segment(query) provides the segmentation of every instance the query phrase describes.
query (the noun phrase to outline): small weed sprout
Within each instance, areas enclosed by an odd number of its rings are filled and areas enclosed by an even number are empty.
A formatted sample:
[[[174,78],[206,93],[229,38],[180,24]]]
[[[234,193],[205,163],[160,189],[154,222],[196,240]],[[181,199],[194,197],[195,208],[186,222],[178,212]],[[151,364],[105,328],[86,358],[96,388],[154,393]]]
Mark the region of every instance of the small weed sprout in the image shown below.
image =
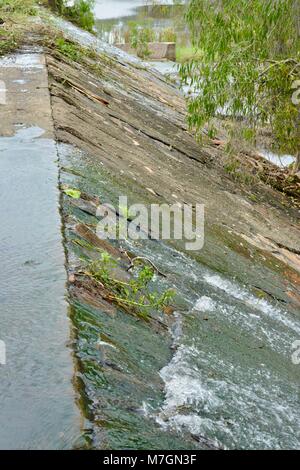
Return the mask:
[[[57,50],[63,55],[67,57],[73,61],[77,61],[78,62],[81,58],[81,52],[79,47],[78,47],[73,43],[69,41],[64,39],[63,37],[60,37],[56,39],[55,44]]]

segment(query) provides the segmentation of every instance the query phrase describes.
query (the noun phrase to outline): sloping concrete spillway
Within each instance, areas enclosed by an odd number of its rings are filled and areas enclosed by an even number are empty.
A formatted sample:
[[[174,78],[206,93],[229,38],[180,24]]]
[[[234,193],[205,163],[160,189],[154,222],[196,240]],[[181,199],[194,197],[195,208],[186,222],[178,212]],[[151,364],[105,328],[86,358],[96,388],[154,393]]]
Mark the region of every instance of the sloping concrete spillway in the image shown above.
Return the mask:
[[[120,449],[128,448],[167,449],[218,447],[233,448],[299,448],[299,395],[300,369],[292,360],[292,345],[299,337],[300,234],[298,213],[283,195],[262,184],[258,185],[256,195],[249,188],[229,179],[221,164],[223,150],[211,144],[198,145],[186,126],[184,100],[180,92],[147,66],[66,23],[58,20],[57,24],[71,40],[92,48],[100,55],[75,63],[54,47],[47,56],[53,114],[60,158],[62,184],[80,191],[81,197],[77,201],[64,194],[62,201],[63,216],[65,221],[72,317],[77,329],[76,354],[81,365],[81,377],[88,411],[93,422],[92,442],[94,447]],[[169,245],[148,240],[125,240],[114,244],[104,243],[95,235],[97,204],[102,201],[117,205],[119,195],[127,195],[129,203],[204,203],[206,218],[205,243],[202,251],[185,253],[180,242]],[[99,250],[108,251],[126,273],[125,253],[150,258],[167,277],[155,279],[155,289],[174,287],[177,293],[174,316],[161,315],[148,322],[139,321],[122,309],[108,303],[97,285],[81,275],[82,259],[89,261],[99,257]]]
[[[0,245],[1,259],[0,282],[0,340],[6,344],[6,357],[0,366],[0,449],[43,449],[69,448],[73,446],[79,434],[79,413],[75,404],[75,395],[72,385],[73,367],[71,353],[67,348],[70,335],[67,304],[65,300],[65,287],[66,277],[59,208],[57,153],[53,135],[53,128],[44,55],[25,50],[18,54],[2,59],[0,63],[1,96],[0,115],[0,196],[1,204]]]

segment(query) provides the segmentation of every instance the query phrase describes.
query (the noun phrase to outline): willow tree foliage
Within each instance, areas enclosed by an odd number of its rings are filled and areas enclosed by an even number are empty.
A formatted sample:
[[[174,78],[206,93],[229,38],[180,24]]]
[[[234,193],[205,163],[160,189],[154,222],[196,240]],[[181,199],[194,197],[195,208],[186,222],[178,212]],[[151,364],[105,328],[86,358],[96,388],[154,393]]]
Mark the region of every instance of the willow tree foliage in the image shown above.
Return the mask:
[[[191,0],[186,18],[191,32],[193,45],[200,53],[181,67],[181,76],[184,83],[190,83],[195,92],[188,101],[189,123],[200,134],[205,123],[211,125],[214,117],[220,114],[220,110],[226,110],[226,114],[238,119],[245,128],[245,134],[255,136],[259,126],[266,125],[272,129],[275,145],[279,152],[290,153],[296,156],[295,170],[299,171],[300,167],[300,81],[300,0]]]

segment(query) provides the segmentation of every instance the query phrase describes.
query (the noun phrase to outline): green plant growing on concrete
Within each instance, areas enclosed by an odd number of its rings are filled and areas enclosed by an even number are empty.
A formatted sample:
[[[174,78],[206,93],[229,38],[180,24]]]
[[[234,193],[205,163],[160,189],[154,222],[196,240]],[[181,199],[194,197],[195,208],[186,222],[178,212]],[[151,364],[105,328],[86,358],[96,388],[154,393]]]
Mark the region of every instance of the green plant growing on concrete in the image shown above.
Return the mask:
[[[136,315],[146,320],[149,320],[149,313],[154,310],[163,311],[170,303],[174,297],[175,293],[171,290],[167,290],[161,294],[152,290],[150,285],[154,277],[154,270],[149,266],[145,265],[139,268],[137,272],[133,278],[127,282],[118,280],[114,275],[114,271],[118,265],[116,261],[106,252],[102,252],[100,259],[89,262],[85,273],[111,292],[111,300],[119,306],[130,310]]]
[[[62,37],[60,37],[55,40],[55,46],[56,50],[73,61],[78,62],[80,61],[83,55],[80,46],[79,46],[72,42],[67,40]]]
[[[24,25],[26,24],[26,17],[31,16],[35,16],[37,13],[37,2],[34,0],[0,0],[0,18],[1,22],[0,31],[0,55],[6,54],[16,49],[19,45],[23,36]]]
[[[113,60],[108,56],[102,53],[98,53],[95,49],[87,47],[82,47],[77,43],[64,37],[61,32],[54,31],[53,34],[54,38],[48,39],[43,42],[44,46],[52,50],[61,54],[68,59],[75,62],[79,63],[98,76],[102,77],[104,72],[103,71],[105,66],[112,64]]]
[[[17,48],[19,43],[19,39],[20,39],[19,35],[11,31],[4,30],[4,29],[0,30],[0,56],[4,55]]]

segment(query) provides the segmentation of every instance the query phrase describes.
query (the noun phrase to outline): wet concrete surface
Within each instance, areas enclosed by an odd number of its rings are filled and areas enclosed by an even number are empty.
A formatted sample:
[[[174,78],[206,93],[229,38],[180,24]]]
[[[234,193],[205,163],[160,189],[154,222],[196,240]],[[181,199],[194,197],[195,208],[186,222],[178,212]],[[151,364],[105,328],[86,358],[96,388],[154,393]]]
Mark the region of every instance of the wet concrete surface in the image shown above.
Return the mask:
[[[59,203],[57,151],[54,139],[47,79],[44,58],[41,54],[24,54],[20,53],[0,61],[0,78],[5,85],[6,94],[5,101],[0,107],[0,190],[1,208],[0,243],[1,261],[0,284],[0,339],[6,343],[6,365],[0,365],[0,449],[45,449],[72,448],[79,436],[81,417],[75,402],[76,398],[72,383],[74,368],[71,350],[67,346],[71,333],[66,296],[65,254],[63,249]]]

